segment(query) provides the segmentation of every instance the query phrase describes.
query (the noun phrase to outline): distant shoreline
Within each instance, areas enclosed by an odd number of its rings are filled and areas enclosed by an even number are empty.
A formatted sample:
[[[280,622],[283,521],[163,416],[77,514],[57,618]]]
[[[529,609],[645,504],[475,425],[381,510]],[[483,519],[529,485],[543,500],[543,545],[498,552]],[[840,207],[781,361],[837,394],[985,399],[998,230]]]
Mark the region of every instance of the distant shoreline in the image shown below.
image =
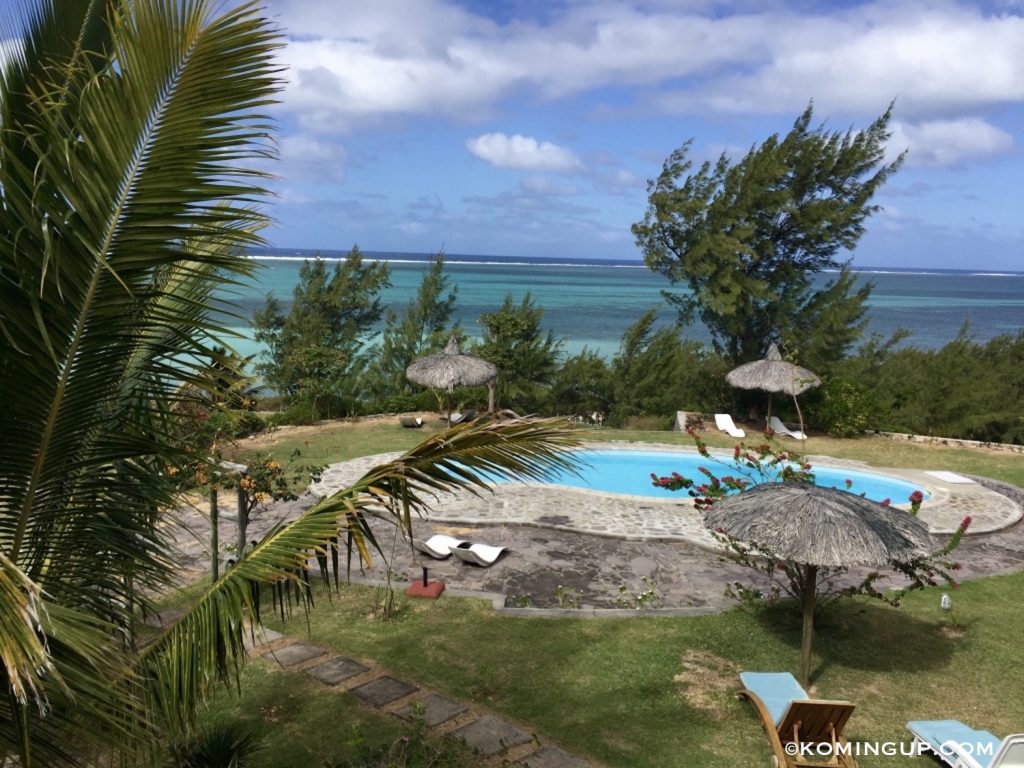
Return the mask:
[[[606,268],[647,269],[645,264],[638,260],[575,259],[552,257],[510,257],[469,254],[453,254],[445,253],[445,263],[484,266],[514,266],[576,268],[595,267]],[[1024,271],[908,268],[864,266],[853,266],[852,271],[857,274],[950,275],[988,277],[1024,278]],[[318,256],[326,261],[340,261],[347,256],[348,250],[314,249],[267,248],[250,250],[248,257],[257,261],[278,261],[287,262],[304,261]],[[367,260],[401,264],[428,263],[437,254],[377,251],[361,251]],[[835,273],[839,270],[825,270],[824,273]]]

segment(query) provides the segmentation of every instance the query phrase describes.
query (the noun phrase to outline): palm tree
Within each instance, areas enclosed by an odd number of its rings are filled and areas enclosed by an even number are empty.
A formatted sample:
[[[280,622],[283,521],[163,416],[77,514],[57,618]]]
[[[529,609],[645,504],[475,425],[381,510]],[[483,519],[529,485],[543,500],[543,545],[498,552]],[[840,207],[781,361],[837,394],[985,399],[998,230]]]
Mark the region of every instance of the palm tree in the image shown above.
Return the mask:
[[[43,0],[25,17],[0,30],[1,39],[23,41],[0,52],[0,470],[0,680],[0,764],[13,757],[21,766],[90,764],[97,755],[139,755],[158,732],[189,727],[199,702],[244,662],[241,627],[246,618],[255,619],[252,584],[298,579],[309,555],[324,551],[340,532],[365,559],[375,544],[364,514],[383,512],[404,529],[438,489],[481,490],[479,471],[528,478],[567,464],[571,437],[555,422],[484,423],[457,428],[434,438],[266,536],[237,566],[207,588],[186,615],[139,652],[131,640],[138,610],[174,576],[165,518],[176,500],[165,468],[190,458],[176,402],[201,395],[211,354],[226,334],[213,311],[213,293],[250,271],[243,249],[259,242],[265,174],[256,168],[273,155],[265,110],[281,85],[274,55],[281,39],[253,3],[216,11],[211,0]]]

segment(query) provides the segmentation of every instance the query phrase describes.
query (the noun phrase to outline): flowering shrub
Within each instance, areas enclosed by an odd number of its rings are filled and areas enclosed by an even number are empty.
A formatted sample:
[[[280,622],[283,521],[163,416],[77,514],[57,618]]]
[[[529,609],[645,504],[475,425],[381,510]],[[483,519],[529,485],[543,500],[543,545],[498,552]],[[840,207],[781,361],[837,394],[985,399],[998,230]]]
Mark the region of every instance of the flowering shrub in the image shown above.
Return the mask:
[[[653,485],[673,491],[684,490],[692,497],[696,508],[701,512],[731,492],[739,492],[751,486],[765,482],[790,481],[815,483],[811,465],[795,454],[778,448],[770,439],[772,433],[766,432],[767,442],[752,447],[742,443],[735,444],[731,462],[712,455],[701,437],[691,428],[686,431],[694,441],[699,454],[713,464],[718,464],[730,470],[730,474],[718,476],[704,465],[697,467],[704,479],[698,482],[674,472],[669,476],[660,477],[652,472],[651,476]]]
[[[303,489],[310,483],[318,481],[324,467],[312,465],[299,465],[295,462],[302,454],[296,449],[291,455],[286,465],[282,465],[277,459],[265,454],[251,454],[238,457],[240,463],[244,463],[248,469],[244,475],[226,474],[221,476],[219,486],[225,488],[238,488],[243,491],[246,499],[245,512],[247,522],[257,509],[273,501],[292,501],[298,498],[296,491]]]
[[[770,431],[765,434],[767,442],[751,448],[742,442],[734,446],[731,460],[713,456],[699,435],[688,429],[700,455],[708,460],[708,464],[719,464],[728,472],[720,476],[703,465],[697,468],[703,477],[697,481],[674,472],[669,476],[650,475],[655,486],[675,491],[686,490],[698,510],[703,512],[730,492],[740,492],[754,484],[792,480],[807,483],[814,483],[813,467],[801,456],[772,442]],[[815,587],[817,595],[815,605],[819,609],[841,597],[863,595],[897,605],[908,590],[944,583],[955,590],[959,585],[951,574],[961,568],[960,564],[946,559],[958,546],[972,520],[968,515],[961,523],[957,531],[947,544],[938,551],[905,563],[891,563],[891,569],[907,578],[910,584],[901,590],[881,591],[876,584],[886,575],[877,571],[869,572],[859,583],[852,583],[846,578],[849,569],[842,567],[818,567]],[[804,589],[804,578],[799,563],[781,558],[765,548],[743,543],[718,530],[711,534],[728,550],[735,561],[764,575],[769,585],[766,592],[736,582],[727,588],[726,593],[745,602],[755,599],[776,600],[785,593],[802,605]],[[923,501],[923,493],[916,489],[909,497],[910,513],[916,515]],[[845,482],[847,492],[852,488],[853,482],[849,478]],[[889,507],[890,500],[886,499],[881,504]]]
[[[923,494],[920,490],[916,490],[910,495],[909,499],[911,506],[911,513],[916,516],[920,509],[923,499]],[[970,521],[969,515],[965,520],[969,526]]]

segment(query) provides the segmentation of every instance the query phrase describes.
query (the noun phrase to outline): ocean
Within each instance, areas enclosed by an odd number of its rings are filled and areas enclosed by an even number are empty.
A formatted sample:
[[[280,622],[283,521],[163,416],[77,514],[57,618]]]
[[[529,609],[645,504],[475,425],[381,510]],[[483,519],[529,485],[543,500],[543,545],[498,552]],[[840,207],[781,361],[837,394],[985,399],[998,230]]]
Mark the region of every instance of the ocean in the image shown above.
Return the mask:
[[[663,289],[683,290],[635,261],[594,261],[542,258],[516,258],[447,254],[444,270],[458,290],[454,319],[472,336],[479,336],[479,315],[497,310],[508,292],[517,303],[527,291],[544,311],[543,325],[565,340],[564,353],[573,354],[586,347],[609,359],[615,354],[624,331],[651,307],[660,307],[659,321],[671,325],[676,315],[661,298]],[[1024,272],[974,272],[966,270],[914,270],[858,267],[858,280],[875,283],[868,307],[869,324],[865,335],[876,332],[887,337],[900,327],[912,331],[905,343],[924,348],[939,348],[953,339],[966,321],[973,339],[982,341],[1024,329]],[[302,261],[317,252],[281,249],[251,253],[260,266],[254,278],[232,296],[248,318],[270,291],[287,309]],[[386,259],[390,264],[392,286],[383,293],[384,303],[399,311],[416,296],[428,254],[364,252],[365,259]],[[707,329],[697,323],[684,331],[689,338],[709,341]],[[250,340],[235,345],[244,355],[257,351],[257,345]],[[345,251],[318,251],[327,260],[344,258]],[[251,340],[251,328],[237,327],[238,331]]]

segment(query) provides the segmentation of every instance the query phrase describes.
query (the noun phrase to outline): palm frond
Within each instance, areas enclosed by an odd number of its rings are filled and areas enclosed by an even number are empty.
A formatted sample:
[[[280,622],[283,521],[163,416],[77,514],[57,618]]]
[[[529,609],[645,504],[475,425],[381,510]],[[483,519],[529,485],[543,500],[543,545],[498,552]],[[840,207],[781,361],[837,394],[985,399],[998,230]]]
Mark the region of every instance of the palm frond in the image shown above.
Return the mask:
[[[89,749],[108,750],[113,742],[122,754],[129,755],[141,750],[145,734],[153,732],[139,698],[135,695],[134,671],[125,654],[116,651],[121,646],[113,632],[116,627],[102,619],[47,600],[42,596],[37,614],[39,623],[33,629],[45,651],[45,660],[37,670],[31,698],[20,700],[12,695],[0,697],[0,752],[19,755],[22,764],[57,765],[84,762]],[[13,633],[4,625],[3,646],[9,648]],[[9,667],[5,667],[2,679],[13,690]],[[73,740],[69,740],[69,723],[79,725]]]
[[[574,469],[578,464],[571,452],[579,442],[561,420],[525,420],[468,423],[435,435],[399,458],[376,467],[351,486],[318,503],[294,521],[268,532],[255,548],[205,591],[188,612],[141,652],[141,673],[155,709],[180,730],[189,727],[197,704],[207,696],[213,685],[234,676],[244,662],[242,627],[245,620],[260,621],[254,586],[283,582],[301,583],[310,557],[326,553],[339,533],[350,534],[361,559],[369,563],[371,546],[378,549],[367,516],[391,513],[395,524],[409,530],[410,513],[427,511],[433,493],[462,490],[481,494],[487,487],[486,476],[516,480],[540,479],[553,470]]]
[[[0,627],[4,627],[0,642],[0,660],[9,690],[14,699],[21,705],[28,704],[31,698],[41,705],[42,682],[41,678],[51,673],[53,669],[41,631],[44,607],[39,588],[18,569],[4,554],[0,551]]]
[[[8,686],[19,695],[47,701],[45,712],[9,697],[9,727],[0,728],[0,750],[25,754],[33,744],[43,764],[89,761],[88,753],[61,748],[61,734],[122,749],[146,723],[119,632],[128,632],[138,598],[172,572],[167,543],[158,522],[173,490],[163,472],[183,448],[172,403],[188,391],[179,385],[203,377],[204,354],[224,331],[213,292],[251,268],[240,252],[256,242],[265,217],[255,205],[263,196],[263,173],[253,170],[254,161],[272,156],[264,110],[280,85],[273,55],[280,39],[252,2],[218,12],[212,0],[39,0],[26,21],[9,25],[26,40],[2,65],[0,76],[0,387],[6,402],[0,417],[0,550],[9,566],[0,569],[0,639]],[[30,613],[40,598],[46,608],[32,645]],[[39,664],[36,678],[24,676],[33,662]]]
[[[475,493],[490,492],[489,483],[502,479],[542,481],[555,471],[577,471],[579,464],[570,451],[579,445],[578,439],[561,419],[525,419],[469,422],[434,435],[399,458],[371,470],[342,495],[364,493],[387,499],[398,508],[398,519],[407,533],[411,533],[411,514],[426,511],[437,493],[459,490]]]

